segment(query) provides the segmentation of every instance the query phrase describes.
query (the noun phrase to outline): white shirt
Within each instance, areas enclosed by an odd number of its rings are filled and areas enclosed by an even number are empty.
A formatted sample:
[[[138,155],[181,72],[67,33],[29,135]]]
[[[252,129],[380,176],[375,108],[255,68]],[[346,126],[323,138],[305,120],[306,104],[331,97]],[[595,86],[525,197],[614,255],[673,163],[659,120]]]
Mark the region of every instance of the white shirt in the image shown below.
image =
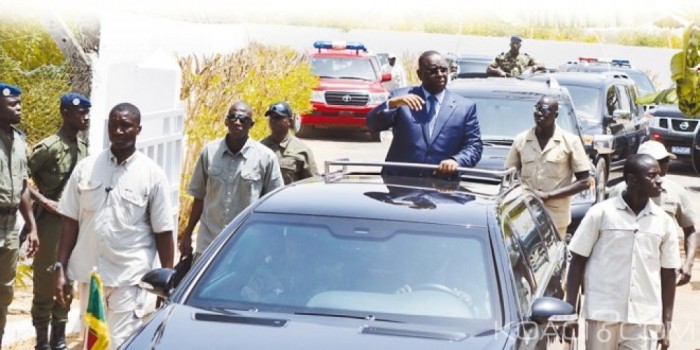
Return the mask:
[[[586,319],[613,322],[621,322],[637,324],[662,324],[661,268],[676,269],[681,265],[676,230],[673,220],[658,206],[649,200],[645,208],[636,216],[620,195],[593,206],[587,213],[573,237],[568,248],[573,252],[588,258],[584,275],[584,289],[585,293],[583,315]]]
[[[160,167],[148,157],[137,151],[128,159],[119,165],[111,151],[107,149],[78,163],[67,184],[59,203],[59,213],[79,222],[79,231],[76,243],[68,261],[67,272],[69,279],[89,283],[92,270],[95,266],[105,286],[116,287],[138,284],[142,276],[151,269],[156,255],[155,234],[174,230],[174,225],[170,197],[170,189],[166,176]]]

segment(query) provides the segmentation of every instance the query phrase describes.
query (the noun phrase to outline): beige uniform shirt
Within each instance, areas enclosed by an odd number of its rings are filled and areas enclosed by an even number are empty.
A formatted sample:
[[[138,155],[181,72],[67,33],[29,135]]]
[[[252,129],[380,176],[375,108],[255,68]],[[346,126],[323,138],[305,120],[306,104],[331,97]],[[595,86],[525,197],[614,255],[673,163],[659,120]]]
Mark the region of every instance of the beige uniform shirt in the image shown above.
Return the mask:
[[[621,196],[616,196],[593,206],[587,213],[570,242],[569,249],[573,252],[588,258],[584,276],[584,290],[585,294],[583,316],[587,319],[602,321],[662,325],[661,268],[677,269],[680,265],[680,257],[676,229],[672,219],[658,206],[650,200],[642,211],[636,216]]]
[[[116,159],[108,148],[97,155],[88,157],[78,163],[68,182],[59,202],[59,213],[79,222],[79,231],[76,244],[69,258],[67,269],[68,277],[72,280],[88,283],[93,267],[97,268],[104,285],[110,287],[118,287],[138,284],[142,276],[151,269],[156,255],[155,233],[174,231],[174,214],[171,208],[171,190],[166,176],[162,169],[148,157],[138,151],[121,164],[117,164]]]
[[[269,136],[260,142],[269,148],[274,152],[278,159],[280,164],[281,172],[285,185],[307,178],[318,175],[318,172],[313,154],[310,148],[297,138],[289,134],[278,144]]]
[[[651,198],[655,204],[659,205],[665,212],[672,216],[681,228],[693,226],[700,220],[696,213],[685,189],[675,182],[664,176],[662,186],[662,191],[660,196]],[[610,198],[621,195],[627,187],[625,181],[613,187],[610,191],[609,196]]]
[[[588,172],[591,168],[589,159],[585,152],[580,138],[557,127],[554,133],[542,151],[539,145],[534,128],[517,135],[506,159],[506,168],[515,167],[520,170],[523,182],[532,189],[545,192],[551,191],[571,184],[575,173],[584,171]],[[557,228],[568,226],[571,221],[571,197],[546,200],[545,204]]]
[[[240,213],[252,203],[267,193],[284,186],[277,158],[272,151],[258,142],[249,138],[240,151],[234,155],[229,149],[223,137],[210,143],[205,146],[195,166],[187,192],[195,198],[203,200],[204,205],[199,227],[195,252],[201,254],[211,243],[218,234]]]
[[[10,134],[0,129],[0,207],[16,207],[20,204],[20,199],[24,184],[28,177],[28,149],[24,135],[18,130],[13,127]],[[15,249],[19,248],[18,230],[16,226],[16,219],[19,211],[14,215],[0,215],[0,247],[6,247],[11,249]]]

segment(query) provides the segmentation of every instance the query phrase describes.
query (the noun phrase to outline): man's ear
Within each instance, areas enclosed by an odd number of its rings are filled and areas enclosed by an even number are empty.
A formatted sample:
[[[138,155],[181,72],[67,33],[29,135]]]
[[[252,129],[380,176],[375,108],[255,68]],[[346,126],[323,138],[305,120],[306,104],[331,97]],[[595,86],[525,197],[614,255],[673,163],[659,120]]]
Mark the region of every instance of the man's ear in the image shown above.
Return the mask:
[[[142,129],[142,125],[140,125],[139,124],[138,129],[137,135],[140,135],[140,133]]]

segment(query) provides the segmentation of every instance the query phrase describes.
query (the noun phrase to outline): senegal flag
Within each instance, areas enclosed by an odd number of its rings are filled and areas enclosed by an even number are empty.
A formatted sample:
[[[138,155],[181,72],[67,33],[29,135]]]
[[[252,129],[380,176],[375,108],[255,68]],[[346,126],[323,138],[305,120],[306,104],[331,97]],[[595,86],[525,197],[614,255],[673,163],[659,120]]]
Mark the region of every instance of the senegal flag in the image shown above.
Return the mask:
[[[92,272],[91,277],[88,299],[88,306],[85,315],[85,323],[87,327],[85,338],[84,348],[88,350],[106,350],[109,346],[109,332],[106,321],[106,315],[103,296],[103,289],[102,282],[97,272]]]

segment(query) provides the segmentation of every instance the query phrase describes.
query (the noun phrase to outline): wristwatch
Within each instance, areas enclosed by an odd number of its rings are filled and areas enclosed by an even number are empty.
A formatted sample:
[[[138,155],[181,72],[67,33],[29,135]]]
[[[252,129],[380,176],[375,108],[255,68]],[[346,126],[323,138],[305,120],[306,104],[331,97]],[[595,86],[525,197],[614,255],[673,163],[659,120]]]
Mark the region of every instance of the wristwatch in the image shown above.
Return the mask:
[[[53,265],[53,269],[54,271],[63,270],[65,266],[64,265],[62,262],[57,262]]]

